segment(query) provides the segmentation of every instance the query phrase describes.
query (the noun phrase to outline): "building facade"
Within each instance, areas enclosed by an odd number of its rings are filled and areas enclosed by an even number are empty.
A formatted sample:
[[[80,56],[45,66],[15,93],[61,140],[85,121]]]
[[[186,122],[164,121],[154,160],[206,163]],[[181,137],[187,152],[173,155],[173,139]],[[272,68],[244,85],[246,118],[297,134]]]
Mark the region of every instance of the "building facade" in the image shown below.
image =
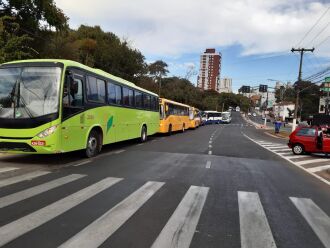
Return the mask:
[[[222,58],[221,53],[216,52],[216,49],[211,48],[213,49],[206,49],[204,53],[200,55],[200,66],[199,73],[197,81],[197,87],[203,90],[214,90],[218,92],[219,92],[220,88],[220,82],[221,62]]]
[[[281,120],[285,121],[285,119],[288,119],[293,118],[295,106],[296,105],[292,102],[279,102],[281,103],[276,103],[273,105],[273,109],[274,117],[277,118],[281,119]]]
[[[231,93],[232,91],[232,79],[230,78],[224,78],[220,80],[220,84],[219,91],[220,93],[224,92],[225,93]]]

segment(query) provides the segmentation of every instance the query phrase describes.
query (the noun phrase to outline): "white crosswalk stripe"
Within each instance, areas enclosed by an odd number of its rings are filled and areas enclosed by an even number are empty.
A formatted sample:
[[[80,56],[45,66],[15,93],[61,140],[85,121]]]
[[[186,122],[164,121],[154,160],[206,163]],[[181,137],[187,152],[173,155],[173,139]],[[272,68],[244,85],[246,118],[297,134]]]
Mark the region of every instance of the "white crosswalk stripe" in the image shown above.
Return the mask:
[[[300,198],[290,197],[291,200],[296,207],[297,208],[316,234],[324,245],[326,248],[330,247],[330,218],[310,199]]]
[[[0,168],[0,173],[3,173],[11,171],[18,170],[18,168],[14,167],[2,167],[4,168]]]
[[[238,191],[239,217],[240,221],[241,243],[241,248],[275,248],[276,246],[273,236],[266,217],[258,195],[257,193],[252,192],[248,192]]]
[[[121,178],[113,178],[109,177],[102,180],[75,193],[68,196],[45,207],[21,218],[10,223],[0,227],[0,246],[4,245],[22,235],[32,230],[67,211],[97,194],[122,180]]]
[[[149,199],[162,187],[164,183],[160,182],[148,182],[140,188],[114,207],[70,239],[66,242],[60,246],[61,248],[76,247],[82,248],[83,247],[89,248],[94,247],[98,247],[132,216],[145,202]]]
[[[295,162],[296,164],[301,165],[313,164],[319,162],[326,162],[329,160],[322,158],[324,159],[312,159],[301,161]],[[310,156],[309,158],[311,158]]]
[[[163,229],[153,244],[152,248],[174,247],[187,248],[189,247],[192,239],[203,208],[205,202],[208,194],[209,188],[203,187],[191,186]]]
[[[268,145],[263,145],[264,147],[273,148],[287,148],[287,146],[285,146],[282,144],[266,144]]]
[[[308,158],[308,156],[304,155],[292,155],[292,154],[291,152],[289,156],[285,156],[285,154],[281,154],[284,155],[285,158],[290,159],[297,159],[304,158]]]
[[[34,178],[45,175],[51,173],[48,171],[34,171],[36,172],[32,172],[17,176],[4,179],[0,181],[0,188],[6,186],[14,184],[20,182],[33,179]]]
[[[319,166],[311,168],[306,169],[311,172],[318,172],[323,171],[329,169],[330,169],[330,165],[326,165],[322,166]]]
[[[71,182],[79,179],[85,176],[85,175],[74,174],[72,175],[71,175],[56,179],[46,183],[27,189],[24,190],[10,195],[0,198],[0,208],[2,208],[10,205],[15,203],[29,198],[39,194],[55,188]]]

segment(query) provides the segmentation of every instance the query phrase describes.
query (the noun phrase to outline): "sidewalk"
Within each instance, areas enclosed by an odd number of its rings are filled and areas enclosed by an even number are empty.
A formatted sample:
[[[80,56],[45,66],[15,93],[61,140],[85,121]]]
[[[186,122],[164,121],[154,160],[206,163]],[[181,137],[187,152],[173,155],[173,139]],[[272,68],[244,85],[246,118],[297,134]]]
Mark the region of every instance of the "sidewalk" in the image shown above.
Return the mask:
[[[265,130],[265,134],[266,134],[270,136],[275,138],[288,139],[289,136],[291,132],[291,130],[290,129],[288,133],[288,129],[286,127],[283,131],[283,127],[279,134],[275,134],[275,132],[273,124],[271,125],[273,126],[269,126],[257,123],[253,121],[249,118],[245,116],[242,113],[242,118],[249,123],[255,126],[257,128],[255,129],[260,129]]]

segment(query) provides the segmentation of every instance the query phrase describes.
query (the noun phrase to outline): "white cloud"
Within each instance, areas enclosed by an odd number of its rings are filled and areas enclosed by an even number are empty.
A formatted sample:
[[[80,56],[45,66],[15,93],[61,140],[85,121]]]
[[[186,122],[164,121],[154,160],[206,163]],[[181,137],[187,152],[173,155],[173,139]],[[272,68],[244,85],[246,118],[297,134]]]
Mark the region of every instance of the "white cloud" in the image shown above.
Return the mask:
[[[74,28],[81,24],[100,25],[104,30],[113,32],[122,37],[127,37],[132,41],[134,46],[148,56],[180,57],[181,54],[201,52],[207,47],[229,46],[235,44],[242,45],[244,55],[271,53],[287,51],[298,42],[330,4],[308,0],[206,0],[202,1],[188,0],[169,0],[165,1],[153,0],[96,0],[92,1],[64,0],[56,0],[57,5],[70,17],[70,23]],[[312,44],[308,44],[327,23],[330,18],[330,10],[325,17],[301,45],[317,45],[330,34],[330,27],[325,30]],[[330,42],[324,42],[315,53],[320,56],[330,56]]]

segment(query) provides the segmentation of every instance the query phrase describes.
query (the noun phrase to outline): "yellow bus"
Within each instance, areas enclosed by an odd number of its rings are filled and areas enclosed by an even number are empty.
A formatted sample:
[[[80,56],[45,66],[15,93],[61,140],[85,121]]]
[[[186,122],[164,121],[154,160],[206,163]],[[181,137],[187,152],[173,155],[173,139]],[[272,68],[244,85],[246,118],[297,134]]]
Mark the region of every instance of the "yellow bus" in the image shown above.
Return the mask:
[[[189,112],[189,110],[190,106],[173,101],[163,98],[159,98],[160,104],[160,124],[159,133],[166,133],[171,134],[171,133],[176,131],[180,131],[184,132],[185,130],[186,129],[190,127]]]
[[[201,124],[201,118],[199,109],[198,109],[194,107],[190,107],[189,111],[190,127],[190,128],[194,129],[199,127]]]

